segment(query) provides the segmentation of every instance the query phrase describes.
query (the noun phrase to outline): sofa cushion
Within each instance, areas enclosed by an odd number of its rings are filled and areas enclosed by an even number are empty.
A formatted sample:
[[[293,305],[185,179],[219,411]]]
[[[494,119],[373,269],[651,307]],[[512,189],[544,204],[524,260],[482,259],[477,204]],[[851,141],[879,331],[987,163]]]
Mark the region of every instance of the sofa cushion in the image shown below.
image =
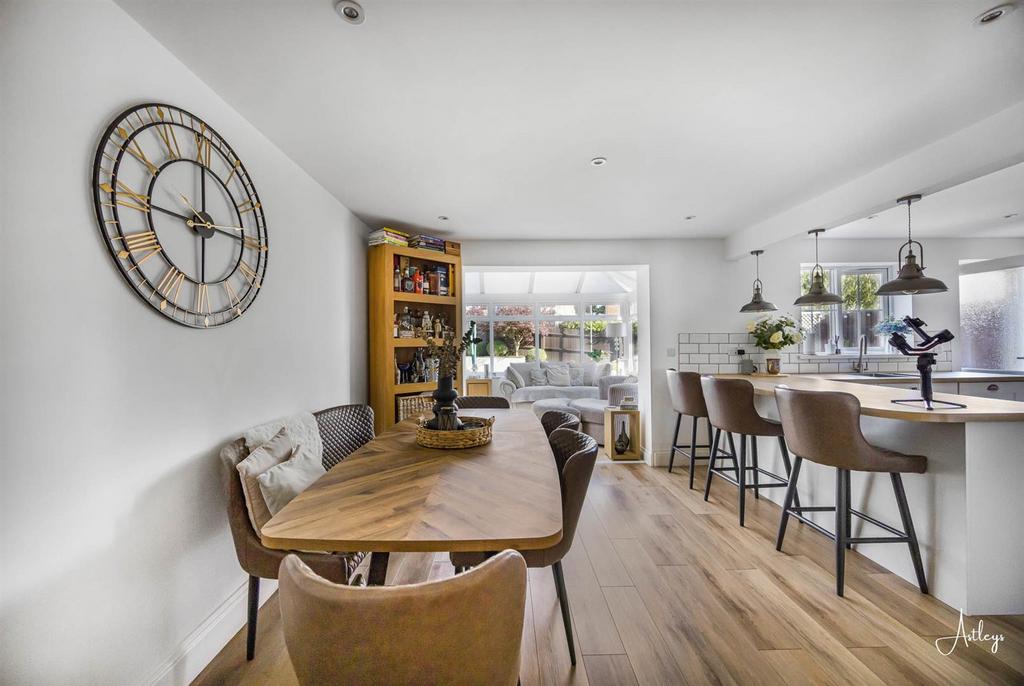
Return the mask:
[[[534,369],[529,371],[529,378],[526,386],[543,386],[548,385],[546,370],[540,369]]]
[[[267,470],[258,476],[259,487],[271,515],[280,511],[284,506],[326,473],[321,461],[312,453],[295,450],[292,458]]]
[[[506,371],[506,376],[515,383],[517,388],[523,388],[530,385],[530,375],[531,371],[540,369],[538,362],[525,362],[523,363],[510,363]]]
[[[247,511],[254,530],[258,533],[262,527],[272,516],[259,484],[258,477],[268,470],[288,460],[294,452],[294,446],[286,428],[281,428],[269,441],[254,450],[236,465],[240,478]]]
[[[509,399],[513,403],[526,403],[548,398],[567,398],[571,399],[585,397],[598,397],[598,387],[588,386],[568,386],[564,387],[546,386],[532,386],[515,390]]]
[[[580,414],[581,420],[585,423],[600,424],[604,424],[604,410],[608,405],[606,401],[598,398],[580,398],[570,402],[569,406]]]
[[[597,386],[599,379],[610,374],[611,368],[611,364],[607,362],[603,363],[585,362],[581,363],[572,360],[569,366],[579,368],[583,370],[583,385],[592,386]]]
[[[568,367],[552,366],[543,371],[546,371],[548,385],[562,387],[566,387],[570,386],[570,376]]]
[[[570,367],[568,370],[570,382],[570,386],[580,386],[584,385],[584,371],[582,368],[574,367]]]

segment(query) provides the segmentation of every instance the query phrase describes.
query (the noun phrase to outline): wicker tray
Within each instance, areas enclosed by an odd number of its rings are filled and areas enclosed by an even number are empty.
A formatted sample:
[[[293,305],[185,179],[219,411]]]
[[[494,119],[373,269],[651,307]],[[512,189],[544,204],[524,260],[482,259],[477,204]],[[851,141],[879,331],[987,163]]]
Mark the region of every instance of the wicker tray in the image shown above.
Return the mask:
[[[489,443],[492,438],[492,426],[495,421],[494,417],[489,418],[471,417],[459,417],[465,426],[463,430],[447,431],[430,430],[423,425],[417,427],[416,441],[420,446],[441,449],[460,449],[476,447]]]

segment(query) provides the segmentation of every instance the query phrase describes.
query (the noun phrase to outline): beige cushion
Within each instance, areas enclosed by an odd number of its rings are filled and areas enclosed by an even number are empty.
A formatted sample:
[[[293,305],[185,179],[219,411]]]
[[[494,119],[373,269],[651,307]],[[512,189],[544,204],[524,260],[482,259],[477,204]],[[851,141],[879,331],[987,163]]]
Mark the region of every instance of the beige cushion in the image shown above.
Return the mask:
[[[258,477],[268,470],[288,460],[292,455],[294,447],[286,428],[281,428],[272,439],[252,452],[248,457],[238,463],[237,467],[240,477],[247,510],[254,530],[258,533],[262,527],[272,516],[259,485]]]
[[[565,387],[570,385],[570,378],[569,369],[566,367],[548,367],[545,371],[546,373],[548,385],[554,386]]]
[[[258,476],[259,487],[271,515],[276,514],[290,501],[326,473],[321,461],[311,452],[296,449],[292,458],[267,470]]]

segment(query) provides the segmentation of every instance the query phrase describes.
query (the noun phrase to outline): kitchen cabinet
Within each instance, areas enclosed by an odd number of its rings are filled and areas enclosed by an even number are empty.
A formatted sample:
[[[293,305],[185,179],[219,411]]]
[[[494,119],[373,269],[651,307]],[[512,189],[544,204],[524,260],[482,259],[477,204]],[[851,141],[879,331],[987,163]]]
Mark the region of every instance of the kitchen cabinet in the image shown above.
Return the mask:
[[[1013,382],[963,382],[959,384],[959,394],[969,396],[1024,401],[1024,381],[1015,381]]]

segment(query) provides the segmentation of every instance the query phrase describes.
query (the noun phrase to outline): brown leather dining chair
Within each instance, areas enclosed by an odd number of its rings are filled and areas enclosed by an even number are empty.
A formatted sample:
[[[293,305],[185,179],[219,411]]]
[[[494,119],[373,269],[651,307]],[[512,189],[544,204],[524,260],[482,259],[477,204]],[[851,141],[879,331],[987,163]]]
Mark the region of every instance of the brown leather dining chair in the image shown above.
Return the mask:
[[[240,479],[236,467],[248,454],[244,439],[238,438],[222,448],[220,453],[223,484],[226,492],[228,520],[239,564],[248,575],[247,660],[252,660],[255,652],[260,578],[276,579],[281,561],[288,552],[264,547],[250,520]],[[329,469],[374,437],[372,408],[365,405],[345,405],[330,408],[314,413],[324,447],[323,466]],[[329,554],[319,553],[300,553],[301,559],[320,575],[343,584],[350,580],[356,568],[365,556],[362,552]]]
[[[776,387],[775,395],[783,425],[795,457],[791,475],[785,498],[778,532],[776,548],[781,551],[789,517],[794,517],[835,541],[836,573],[836,594],[842,597],[844,589],[845,551],[854,543],[907,543],[921,592],[927,594],[928,590],[918,542],[902,481],[901,473],[924,473],[927,468],[927,458],[919,455],[909,455],[871,445],[864,437],[860,425],[861,406],[859,400],[852,394],[838,392],[815,392]],[[904,531],[899,530],[851,507],[850,471],[889,473]],[[836,469],[836,506],[800,507],[794,496],[803,459]],[[850,532],[853,515],[894,535],[889,537],[853,537]],[[831,533],[804,516],[803,512],[830,511],[835,510],[835,532]]]
[[[562,427],[553,431],[549,439],[560,480],[562,500],[562,539],[555,545],[545,549],[521,551],[528,567],[533,568],[552,567],[570,656],[571,664],[576,666],[576,658],[571,626],[571,618],[561,561],[571,547],[598,452],[598,445],[592,436]],[[460,552],[449,555],[451,562],[458,572],[481,563],[489,557],[489,553],[471,553]]]
[[[550,410],[541,415],[541,423],[548,438],[557,428],[566,428],[575,431],[579,431],[581,425],[579,417],[571,413],[558,410]]]
[[[403,586],[355,587],[335,584],[319,576],[296,555],[288,555],[281,564],[279,594],[285,644],[300,685],[319,686],[330,684],[378,684],[515,685],[518,679],[526,589],[526,566],[520,553],[507,549],[467,573],[441,580]]]

